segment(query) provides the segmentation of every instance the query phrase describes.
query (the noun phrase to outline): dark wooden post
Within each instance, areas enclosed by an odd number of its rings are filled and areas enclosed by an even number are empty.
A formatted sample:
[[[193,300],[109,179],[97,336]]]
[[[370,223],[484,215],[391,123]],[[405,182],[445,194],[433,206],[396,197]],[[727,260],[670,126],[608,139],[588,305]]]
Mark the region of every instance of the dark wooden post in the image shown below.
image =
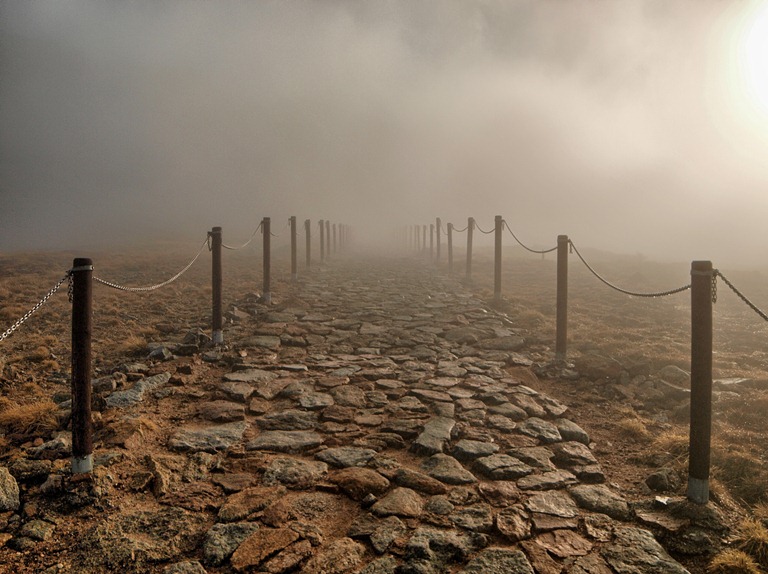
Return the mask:
[[[298,280],[297,267],[297,222],[295,216],[291,216],[289,220],[291,233],[291,280],[294,284]]]
[[[429,228],[429,255],[430,261],[434,260],[434,245],[435,225],[430,223]]]
[[[222,256],[222,227],[213,227],[210,233],[211,243],[212,265],[212,342],[216,345],[223,344],[223,321],[222,298],[223,289]]]
[[[439,263],[441,256],[441,219],[438,217],[435,224],[436,234],[436,262]]]
[[[422,250],[426,252],[427,246],[427,229],[428,229],[426,224],[422,225]]]
[[[71,334],[72,356],[71,374],[72,412],[72,450],[71,469],[73,474],[90,473],[93,469],[93,436],[91,398],[91,348],[92,326],[92,281],[93,271],[92,260],[87,258],[77,258],[73,260],[72,277],[72,330]]]
[[[326,252],[326,258],[330,260],[331,250],[331,224],[329,220],[325,220]]]
[[[448,261],[448,268],[449,274],[453,274],[453,241],[452,237],[453,231],[453,224],[448,222],[447,227],[447,239]]]
[[[304,224],[305,226],[306,262],[306,267],[309,269],[311,266],[311,219],[306,219]]]
[[[320,240],[320,260],[321,264],[325,261],[325,223],[323,219],[319,220]]]
[[[264,217],[262,222],[263,244],[263,288],[262,301],[266,304],[271,304],[271,219],[268,217]]]
[[[337,253],[337,225],[335,222],[332,226],[333,247],[333,253]]]
[[[694,503],[707,504],[709,497],[709,486],[712,404],[712,345],[713,323],[712,315],[713,303],[713,269],[711,261],[693,261],[691,269],[691,311],[692,315],[691,360],[690,444],[689,449],[689,475],[687,491],[687,498]]]
[[[556,336],[555,359],[561,361],[565,361],[567,352],[567,310],[568,288],[568,260],[569,240],[567,235],[559,235],[557,238],[557,281]]]
[[[470,217],[468,218],[467,233],[467,242],[466,265],[466,270],[465,277],[467,281],[471,281],[472,263],[473,232],[475,226],[475,222],[474,218]]]
[[[502,251],[502,227],[503,223],[502,216],[498,215],[495,218],[495,243],[494,278],[494,298],[497,302],[501,300],[501,291]]]

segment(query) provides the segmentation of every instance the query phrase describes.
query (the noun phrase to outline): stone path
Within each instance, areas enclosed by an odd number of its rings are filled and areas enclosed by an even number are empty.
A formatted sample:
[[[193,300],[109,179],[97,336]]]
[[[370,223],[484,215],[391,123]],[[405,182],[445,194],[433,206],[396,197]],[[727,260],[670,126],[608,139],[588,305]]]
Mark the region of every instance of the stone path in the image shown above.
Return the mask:
[[[143,488],[154,493],[164,509],[143,512],[86,536],[88,543],[104,552],[104,568],[119,563],[126,555],[144,557],[146,564],[166,564],[160,572],[279,572],[389,574],[474,573],[686,573],[646,531],[634,524],[631,506],[606,483],[603,470],[589,447],[590,437],[569,415],[567,406],[526,386],[507,373],[508,367],[530,365],[523,334],[510,319],[491,310],[448,277],[441,277],[411,261],[377,259],[373,264],[341,259],[308,277],[289,303],[268,309],[249,300],[240,305],[239,321],[225,333],[231,351],[201,353],[205,361],[229,360],[230,366],[214,384],[196,391],[194,369],[142,379],[131,388],[104,392],[106,407],[128,413],[143,401],[178,400],[182,383],[187,402],[198,396],[194,419],[180,418],[167,439],[168,456],[148,456]],[[195,353],[198,342],[194,336],[168,351]],[[145,533],[161,532],[160,544],[153,548]]]

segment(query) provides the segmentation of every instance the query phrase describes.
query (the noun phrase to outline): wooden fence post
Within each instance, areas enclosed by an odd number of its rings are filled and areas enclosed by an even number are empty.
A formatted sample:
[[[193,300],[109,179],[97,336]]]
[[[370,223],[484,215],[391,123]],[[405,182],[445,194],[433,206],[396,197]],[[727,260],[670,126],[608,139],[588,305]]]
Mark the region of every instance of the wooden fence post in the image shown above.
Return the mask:
[[[331,224],[330,220],[326,220],[325,223],[326,247],[326,259],[330,259],[331,251]]]
[[[568,288],[568,260],[569,240],[567,235],[559,235],[557,238],[557,284],[556,291],[557,295],[556,322],[556,339],[555,356],[556,360],[563,361],[566,359],[567,349],[567,310]]]
[[[311,266],[311,219],[306,219],[304,224],[305,226],[305,245],[306,255],[306,267],[309,269]]]
[[[475,220],[471,217],[468,218],[467,233],[467,242],[466,265],[466,270],[465,277],[466,281],[471,281],[472,269],[472,257],[473,237],[473,233],[475,225]]]
[[[687,492],[687,499],[698,504],[707,504],[709,497],[709,486],[712,404],[712,388],[713,278],[714,274],[711,261],[693,261],[691,268],[691,326],[692,330],[691,345],[691,379],[689,473]]]
[[[501,286],[502,280],[501,276],[502,268],[502,239],[503,223],[502,216],[498,215],[495,218],[495,240],[494,242],[495,246],[494,255],[495,253],[494,264],[494,299],[497,303],[501,301]]]
[[[265,304],[271,304],[271,219],[268,217],[264,217],[262,222],[263,244],[263,290],[262,299]]]
[[[93,469],[93,436],[91,398],[91,376],[92,300],[92,283],[93,269],[92,260],[87,258],[77,258],[73,260],[72,275],[72,330],[71,334],[72,354],[71,376],[72,410],[72,450],[71,469],[73,474],[90,473]]]
[[[453,240],[452,236],[453,232],[453,224],[448,222],[447,227],[447,239],[448,261],[448,270],[449,274],[453,274]]]
[[[223,315],[222,302],[223,284],[222,261],[222,227],[213,227],[210,233],[211,243],[212,267],[212,341],[214,345],[218,345],[223,344]]]
[[[437,217],[435,225],[436,233],[436,257],[435,259],[436,263],[439,263],[441,256],[441,224],[442,226],[441,218]]]
[[[321,264],[325,261],[325,223],[323,219],[319,220],[320,242],[320,260]]]
[[[297,268],[297,225],[296,216],[291,216],[289,220],[290,224],[291,244],[291,282],[296,283],[298,279]]]

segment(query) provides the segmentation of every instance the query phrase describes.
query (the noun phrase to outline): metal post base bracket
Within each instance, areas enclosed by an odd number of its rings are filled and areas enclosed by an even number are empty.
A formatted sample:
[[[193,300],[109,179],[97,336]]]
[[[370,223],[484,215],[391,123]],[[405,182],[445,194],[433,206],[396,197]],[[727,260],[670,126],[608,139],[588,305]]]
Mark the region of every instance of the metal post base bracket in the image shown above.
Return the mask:
[[[219,345],[224,343],[223,332],[222,330],[215,330],[212,334],[212,341],[214,345]]]
[[[91,473],[93,470],[93,455],[89,454],[84,457],[72,457],[71,462],[71,468],[72,474],[76,474]]]
[[[688,482],[687,495],[688,500],[697,504],[707,504],[709,500],[709,479],[698,479],[689,476]]]

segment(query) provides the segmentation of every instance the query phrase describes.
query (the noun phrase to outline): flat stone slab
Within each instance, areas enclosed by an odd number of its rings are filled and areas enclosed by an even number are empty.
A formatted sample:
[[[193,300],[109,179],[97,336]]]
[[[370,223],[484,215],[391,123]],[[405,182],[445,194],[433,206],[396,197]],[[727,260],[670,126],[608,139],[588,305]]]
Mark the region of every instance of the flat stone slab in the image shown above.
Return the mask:
[[[189,427],[180,429],[169,439],[168,446],[171,450],[182,452],[206,452],[213,453],[225,450],[240,442],[248,425],[243,421],[208,427]]]
[[[556,426],[553,424],[537,417],[531,417],[519,426],[520,432],[537,439],[541,442],[547,444],[559,442],[563,439]]]
[[[277,374],[269,371],[254,368],[225,374],[222,380],[229,382],[263,383],[279,378]]]
[[[199,408],[198,413],[201,418],[211,421],[223,423],[243,420],[245,417],[245,408],[243,404],[230,401],[219,400],[205,403]]]
[[[310,431],[286,431],[277,430],[273,431],[263,431],[253,440],[246,445],[246,450],[265,450],[279,452],[300,452],[320,446],[324,441],[323,437],[317,433]]]
[[[111,408],[126,408],[138,404],[143,400],[146,393],[168,383],[171,377],[170,373],[166,372],[139,380],[129,389],[122,391],[116,391],[110,394],[105,400],[107,406]]]
[[[312,487],[327,474],[328,469],[328,465],[322,462],[280,457],[273,460],[267,468],[262,478],[263,485],[269,486],[281,484],[291,489],[307,489]]]
[[[282,430],[286,431],[309,430],[314,430],[318,423],[318,415],[314,412],[295,409],[288,409],[266,414],[256,420],[257,424],[262,428],[268,430]]]
[[[462,466],[461,463],[451,456],[443,454],[436,454],[422,461],[421,467],[429,476],[447,484],[456,485],[477,483],[476,477]]]
[[[615,529],[615,537],[614,542],[604,547],[601,552],[604,559],[618,572],[629,574],[689,574],[688,570],[673,559],[655,539],[650,532],[636,528],[628,527],[620,527]]]
[[[387,491],[390,485],[390,481],[379,473],[371,469],[356,467],[350,467],[341,470],[331,475],[330,480],[332,483],[336,484],[353,500],[360,501],[370,494],[378,496]]]
[[[552,491],[537,494],[530,496],[525,502],[525,507],[528,511],[548,514],[564,518],[572,518],[578,515],[578,508],[575,502],[567,493],[559,491]]]
[[[411,445],[410,450],[418,454],[427,455],[442,453],[446,443],[450,440],[452,432],[455,426],[455,420],[447,417],[439,416],[431,419],[425,424],[422,432]]]
[[[375,450],[350,446],[340,447],[329,448],[319,452],[314,456],[318,459],[326,463],[335,467],[342,468],[364,466],[368,464],[377,454]]]
[[[624,498],[610,490],[607,486],[600,484],[595,485],[581,485],[570,488],[569,492],[579,506],[588,510],[605,514],[617,520],[629,520],[630,516],[629,507]]]
[[[518,459],[508,455],[502,454],[495,454],[490,456],[477,459],[474,463],[473,468],[482,475],[494,480],[514,480],[525,476],[534,472],[532,468]]]
[[[475,459],[485,457],[497,453],[500,447],[496,444],[492,443],[472,440],[462,439],[455,444],[451,452],[456,459],[465,462],[470,462]]]
[[[520,478],[517,482],[517,486],[522,490],[528,490],[539,491],[544,490],[559,489],[576,484],[579,480],[571,473],[564,470],[558,470],[537,474],[533,474]]]
[[[583,556],[589,553],[592,548],[593,544],[572,530],[562,529],[539,534],[536,539],[536,543],[544,548],[553,555],[563,559],[570,558],[576,556]]]
[[[419,517],[423,512],[423,500],[416,492],[410,489],[402,487],[399,487],[394,489],[382,499],[374,504],[371,510],[377,516],[386,516]]]
[[[479,553],[476,557],[472,559],[464,569],[459,572],[462,574],[534,574],[534,570],[523,552],[519,549],[497,548],[487,548]]]

